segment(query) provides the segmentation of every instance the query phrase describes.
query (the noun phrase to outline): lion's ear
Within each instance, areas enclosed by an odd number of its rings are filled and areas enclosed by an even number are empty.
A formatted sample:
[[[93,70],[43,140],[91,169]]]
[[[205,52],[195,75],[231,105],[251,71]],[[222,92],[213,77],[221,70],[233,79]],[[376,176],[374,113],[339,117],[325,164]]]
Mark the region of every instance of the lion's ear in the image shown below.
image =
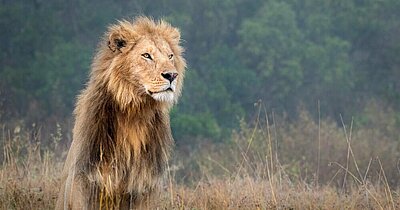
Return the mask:
[[[126,39],[119,34],[117,33],[111,33],[109,36],[108,42],[108,46],[110,50],[114,52],[117,51],[122,52],[121,49],[125,47],[126,47],[127,43]]]
[[[178,45],[180,41],[180,36],[181,38],[180,31],[176,28],[172,28],[171,32],[170,33],[170,37],[173,42],[173,43]]]
[[[124,52],[125,49],[128,49],[127,45],[134,43],[135,43],[139,36],[138,35],[132,28],[132,24],[130,22],[123,20],[124,21],[119,21],[118,24],[110,26],[107,35],[108,46],[112,52]]]

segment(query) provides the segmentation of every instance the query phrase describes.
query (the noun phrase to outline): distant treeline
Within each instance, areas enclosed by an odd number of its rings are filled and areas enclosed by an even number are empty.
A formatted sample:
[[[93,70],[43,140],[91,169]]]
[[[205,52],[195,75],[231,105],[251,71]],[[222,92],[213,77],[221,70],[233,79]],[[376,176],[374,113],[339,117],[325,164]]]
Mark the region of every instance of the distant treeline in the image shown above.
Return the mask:
[[[241,119],[251,119],[255,111],[254,104],[261,100],[266,109],[296,117],[299,106],[316,114],[318,100],[324,117],[338,119],[340,113],[346,118],[363,114],[364,104],[373,99],[400,112],[400,0],[347,0],[343,1],[295,0],[218,0],[186,0],[131,1],[121,0],[114,1],[98,0],[56,0],[52,1],[34,0],[2,0],[0,6],[0,123],[21,119],[27,123],[45,123],[60,122],[71,118],[76,96],[85,84],[95,48],[107,26],[122,18],[130,19],[138,15],[144,15],[165,19],[181,29],[188,65],[186,81],[181,101],[173,111],[172,122],[176,139],[189,139],[193,137],[220,139],[229,135],[231,128],[237,128]]]

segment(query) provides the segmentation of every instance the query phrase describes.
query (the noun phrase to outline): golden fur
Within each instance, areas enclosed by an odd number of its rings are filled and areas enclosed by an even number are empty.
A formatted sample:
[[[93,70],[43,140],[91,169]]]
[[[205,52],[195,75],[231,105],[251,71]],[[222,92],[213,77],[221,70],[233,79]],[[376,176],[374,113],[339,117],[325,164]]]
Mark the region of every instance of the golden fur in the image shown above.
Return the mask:
[[[180,95],[181,91],[185,68],[185,61],[182,57],[183,48],[179,46],[180,34],[178,30],[167,23],[163,21],[156,22],[148,18],[140,17],[132,21],[120,21],[114,25],[110,26],[99,46],[97,53],[92,64],[90,78],[87,86],[79,96],[74,113],[76,118],[73,133],[73,141],[68,154],[63,171],[62,184],[59,195],[56,209],[100,209],[104,208],[125,209],[134,207],[149,195],[159,182],[167,163],[171,147],[173,143],[169,122],[169,110]]]

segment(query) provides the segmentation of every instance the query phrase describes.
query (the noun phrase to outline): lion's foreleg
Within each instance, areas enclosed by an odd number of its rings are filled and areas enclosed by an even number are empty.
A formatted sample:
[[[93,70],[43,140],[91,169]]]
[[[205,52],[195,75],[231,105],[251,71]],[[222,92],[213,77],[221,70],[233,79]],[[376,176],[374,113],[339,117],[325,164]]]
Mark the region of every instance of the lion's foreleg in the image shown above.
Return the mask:
[[[72,172],[68,177],[65,184],[64,199],[64,209],[69,209],[74,210],[83,209],[88,210],[95,209],[99,209],[99,192],[98,187],[90,183],[86,176]]]

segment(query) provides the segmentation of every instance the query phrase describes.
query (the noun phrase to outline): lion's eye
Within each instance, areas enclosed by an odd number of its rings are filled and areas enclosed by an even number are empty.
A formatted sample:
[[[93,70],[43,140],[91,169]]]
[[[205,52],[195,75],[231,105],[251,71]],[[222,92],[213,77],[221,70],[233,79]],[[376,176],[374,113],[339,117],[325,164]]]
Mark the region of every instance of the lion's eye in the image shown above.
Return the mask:
[[[173,54],[171,54],[167,56],[169,57],[167,58],[172,59],[173,58]]]
[[[141,55],[143,56],[142,57],[146,58],[147,59],[153,60],[149,53],[145,53]]]

